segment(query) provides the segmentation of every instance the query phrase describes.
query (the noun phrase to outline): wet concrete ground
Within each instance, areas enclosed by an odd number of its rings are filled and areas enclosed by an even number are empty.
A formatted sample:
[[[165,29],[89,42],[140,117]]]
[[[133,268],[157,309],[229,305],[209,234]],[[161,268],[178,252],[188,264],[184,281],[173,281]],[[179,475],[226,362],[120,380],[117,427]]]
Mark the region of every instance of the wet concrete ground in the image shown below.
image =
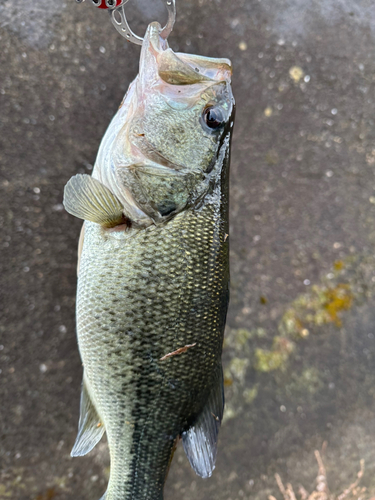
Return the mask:
[[[375,131],[374,127],[375,41],[375,12],[371,1],[235,0],[178,0],[178,21],[169,42],[174,50],[231,58],[234,65],[234,90],[238,105],[232,157],[231,188],[231,252],[232,290],[224,355],[227,405],[225,421],[221,430],[217,467],[211,480],[197,478],[179,447],[166,485],[165,498],[228,500],[282,498],[273,476],[276,472],[297,491],[300,483],[311,493],[318,470],[313,450],[322,448],[331,492],[339,494],[356,479],[360,460],[365,459],[365,472],[360,484],[368,490],[347,497],[369,499],[375,495],[375,257]],[[72,0],[39,0],[32,5],[26,0],[2,0],[0,7],[0,192],[0,320],[0,499],[29,500],[96,500],[105,490],[108,473],[108,457],[104,441],[87,458],[69,458],[77,427],[82,369],[76,345],[74,320],[76,249],[80,223],[61,209],[63,186],[74,173],[90,173],[100,140],[137,70],[139,48],[125,44],[111,26],[106,14],[87,4],[78,5]],[[163,9],[156,0],[140,0],[134,3],[133,24],[141,33],[148,21],[163,17]]]

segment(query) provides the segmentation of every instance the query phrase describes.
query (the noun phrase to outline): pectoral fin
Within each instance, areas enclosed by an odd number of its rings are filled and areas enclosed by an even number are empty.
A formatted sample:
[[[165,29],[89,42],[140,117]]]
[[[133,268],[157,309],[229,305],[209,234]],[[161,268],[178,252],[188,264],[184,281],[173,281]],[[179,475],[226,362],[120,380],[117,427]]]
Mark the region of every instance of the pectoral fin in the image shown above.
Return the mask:
[[[215,467],[218,434],[223,415],[224,403],[223,380],[222,368],[220,364],[217,370],[215,383],[205,407],[195,423],[190,429],[182,434],[183,446],[188,459],[192,467],[196,474],[203,478],[210,477]]]
[[[105,186],[91,176],[84,174],[78,174],[71,178],[66,185],[64,189],[64,198],[63,203],[67,212],[79,218],[97,223],[107,228],[111,228],[124,223],[123,207],[115,195]]]
[[[80,408],[80,415],[78,429],[78,434],[75,443],[71,452],[71,457],[79,456],[83,456],[90,452],[101,439],[105,431],[104,424],[101,422],[94,405],[91,400],[85,380],[83,378]]]

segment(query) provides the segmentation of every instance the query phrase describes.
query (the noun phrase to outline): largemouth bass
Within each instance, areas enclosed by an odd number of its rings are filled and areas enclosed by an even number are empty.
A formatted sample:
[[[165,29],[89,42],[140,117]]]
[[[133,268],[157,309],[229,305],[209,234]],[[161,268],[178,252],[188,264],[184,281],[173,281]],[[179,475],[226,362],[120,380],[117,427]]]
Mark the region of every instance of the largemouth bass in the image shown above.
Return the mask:
[[[78,343],[84,370],[78,435],[71,456],[85,456],[107,432],[111,464],[106,500],[159,500],[163,498],[163,488],[176,442],[181,437],[190,464],[200,477],[210,477],[215,466],[218,433],[223,414],[224,399],[221,354],[229,294],[228,227],[228,177],[230,146],[234,115],[234,101],[231,88],[231,64],[229,60],[174,53],[160,34],[160,24],[154,22],[148,27],[143,43],[138,76],[131,85],[101,144],[92,177],[78,174],[65,186],[64,203],[67,211],[85,220],[79,246],[80,256],[76,310]]]

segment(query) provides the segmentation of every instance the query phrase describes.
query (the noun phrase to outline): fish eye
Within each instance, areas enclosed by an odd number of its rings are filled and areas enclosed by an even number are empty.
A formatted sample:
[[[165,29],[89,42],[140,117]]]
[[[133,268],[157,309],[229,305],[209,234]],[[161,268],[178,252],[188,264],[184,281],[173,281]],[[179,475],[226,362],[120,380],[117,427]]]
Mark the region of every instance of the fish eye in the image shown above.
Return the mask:
[[[209,106],[204,109],[202,117],[205,124],[212,130],[216,130],[224,125],[225,121],[225,116],[223,110],[220,106]]]

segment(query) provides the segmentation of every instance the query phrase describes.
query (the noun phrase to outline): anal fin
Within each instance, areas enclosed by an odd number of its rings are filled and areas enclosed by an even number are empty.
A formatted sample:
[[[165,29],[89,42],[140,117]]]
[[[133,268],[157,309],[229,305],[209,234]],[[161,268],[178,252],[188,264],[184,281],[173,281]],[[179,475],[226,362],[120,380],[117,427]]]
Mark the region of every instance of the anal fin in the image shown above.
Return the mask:
[[[123,206],[114,194],[105,186],[97,180],[86,174],[77,174],[69,180],[64,189],[64,196],[63,203],[66,211],[75,216],[82,219],[97,223],[107,228],[111,228],[126,222],[126,218],[123,213]]]
[[[203,478],[210,477],[215,467],[218,435],[223,415],[224,403],[223,378],[222,368],[221,363],[216,371],[214,384],[206,404],[203,410],[192,427],[187,431],[182,434],[183,446],[189,462],[196,474]]]
[[[101,422],[94,405],[89,394],[86,383],[85,378],[83,378],[80,407],[80,414],[77,437],[71,453],[71,457],[79,456],[83,456],[90,452],[101,439],[105,431],[104,424]]]

